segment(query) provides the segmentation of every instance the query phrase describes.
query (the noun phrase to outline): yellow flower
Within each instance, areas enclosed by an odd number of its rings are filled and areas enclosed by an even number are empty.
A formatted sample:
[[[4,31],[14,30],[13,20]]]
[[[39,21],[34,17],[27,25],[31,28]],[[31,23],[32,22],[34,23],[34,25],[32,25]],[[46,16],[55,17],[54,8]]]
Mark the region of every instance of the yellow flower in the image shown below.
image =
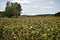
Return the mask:
[[[13,37],[16,38],[16,36]]]
[[[45,37],[47,34],[44,34]]]
[[[31,25],[30,28],[33,28]]]
[[[32,33],[35,33],[35,31],[32,31]]]
[[[47,29],[47,31],[50,31],[50,29]]]
[[[53,30],[53,28],[50,29]]]
[[[12,36],[14,33],[15,32],[12,32]]]
[[[47,35],[46,33],[41,35],[44,37],[48,36]]]

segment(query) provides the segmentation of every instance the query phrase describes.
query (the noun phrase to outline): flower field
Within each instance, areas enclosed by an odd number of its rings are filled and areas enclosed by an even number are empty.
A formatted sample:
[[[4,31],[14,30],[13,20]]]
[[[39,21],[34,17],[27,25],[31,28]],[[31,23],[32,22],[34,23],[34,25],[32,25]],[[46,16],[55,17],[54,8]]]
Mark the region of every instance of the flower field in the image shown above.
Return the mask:
[[[0,40],[60,40],[60,17],[56,17],[50,16],[51,17],[47,16],[45,17],[26,17],[12,18],[0,18]]]

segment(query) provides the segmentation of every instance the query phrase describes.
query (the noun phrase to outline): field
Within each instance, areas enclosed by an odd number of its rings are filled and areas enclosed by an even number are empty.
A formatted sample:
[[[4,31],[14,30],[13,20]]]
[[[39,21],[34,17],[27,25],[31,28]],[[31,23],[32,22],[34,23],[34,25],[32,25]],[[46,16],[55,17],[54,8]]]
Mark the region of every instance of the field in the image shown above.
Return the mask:
[[[43,17],[45,16],[41,17],[42,16],[38,17],[26,17],[12,18],[0,18],[0,40],[60,40],[60,17],[47,16]]]

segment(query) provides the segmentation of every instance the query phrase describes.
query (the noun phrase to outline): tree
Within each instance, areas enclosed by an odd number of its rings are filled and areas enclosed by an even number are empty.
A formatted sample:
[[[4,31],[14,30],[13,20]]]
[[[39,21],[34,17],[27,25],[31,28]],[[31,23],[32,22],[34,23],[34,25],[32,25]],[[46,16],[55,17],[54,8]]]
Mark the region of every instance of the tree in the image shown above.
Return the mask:
[[[54,15],[56,16],[60,16],[60,12],[58,12]]]
[[[14,16],[14,13],[12,9],[10,8],[8,9],[7,7],[7,10],[5,12],[5,16],[10,18],[10,17]]]
[[[5,12],[5,16],[9,17],[16,16],[16,17],[20,16],[21,12],[22,8],[21,10],[21,5],[20,4],[16,2],[17,3],[12,3],[8,1],[6,5]]]
[[[12,9],[14,10],[15,14],[13,15],[17,16],[20,16],[22,9],[21,10],[21,5],[16,2],[17,3],[12,3]]]

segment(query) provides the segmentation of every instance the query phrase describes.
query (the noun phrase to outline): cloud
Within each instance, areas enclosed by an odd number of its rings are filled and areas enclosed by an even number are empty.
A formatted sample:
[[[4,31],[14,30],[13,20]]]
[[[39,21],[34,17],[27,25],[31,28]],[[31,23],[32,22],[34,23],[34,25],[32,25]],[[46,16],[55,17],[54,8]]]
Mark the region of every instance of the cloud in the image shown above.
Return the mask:
[[[30,3],[30,1],[28,0],[12,0],[13,3],[16,2],[24,4],[26,3]]]
[[[55,2],[52,0],[46,0],[50,3],[48,4],[53,4]]]
[[[41,0],[50,4],[53,4],[55,2],[52,0]]]
[[[29,8],[34,8],[34,9],[38,8],[43,9],[53,9],[53,7],[51,6],[39,6],[33,5],[35,6],[26,6],[27,8],[31,7]]]
[[[0,11],[4,11],[5,10],[6,2],[1,2],[0,5]]]
[[[52,4],[55,2],[51,1],[48,3]]]
[[[44,6],[40,8],[47,9],[52,9],[54,7]]]

